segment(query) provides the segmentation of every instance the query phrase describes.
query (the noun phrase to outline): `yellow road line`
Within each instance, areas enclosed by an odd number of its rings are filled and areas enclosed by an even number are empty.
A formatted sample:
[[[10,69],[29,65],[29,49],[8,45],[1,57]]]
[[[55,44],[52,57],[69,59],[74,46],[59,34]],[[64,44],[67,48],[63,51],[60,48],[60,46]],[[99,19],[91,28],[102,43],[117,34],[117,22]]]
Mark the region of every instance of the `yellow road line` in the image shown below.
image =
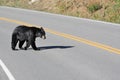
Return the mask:
[[[0,20],[4,20],[5,21],[14,23],[18,24],[22,25],[20,24],[24,25],[33,26],[31,24],[20,21],[15,20],[2,17],[0,17]]]
[[[92,41],[82,38],[68,34],[59,32],[57,31],[46,28],[45,29],[46,31],[53,34],[67,38],[73,40],[84,43],[88,45],[96,47],[104,50],[118,54],[120,54],[120,49],[114,48],[110,46],[99,43]],[[22,25],[20,24],[25,25],[31,26],[35,26],[37,25],[34,25],[20,21],[15,20],[2,17],[0,17],[0,20],[2,20],[14,23],[18,24]],[[40,26],[36,26],[38,27],[40,27]]]
[[[50,33],[55,34],[59,36],[63,36],[63,37],[67,38],[80,42],[93,46],[95,46],[95,47],[103,49],[108,51],[111,52],[115,53],[120,54],[120,49],[114,48],[100,43],[95,42],[82,38],[75,36],[63,33],[52,30],[48,29],[45,30],[48,31]]]

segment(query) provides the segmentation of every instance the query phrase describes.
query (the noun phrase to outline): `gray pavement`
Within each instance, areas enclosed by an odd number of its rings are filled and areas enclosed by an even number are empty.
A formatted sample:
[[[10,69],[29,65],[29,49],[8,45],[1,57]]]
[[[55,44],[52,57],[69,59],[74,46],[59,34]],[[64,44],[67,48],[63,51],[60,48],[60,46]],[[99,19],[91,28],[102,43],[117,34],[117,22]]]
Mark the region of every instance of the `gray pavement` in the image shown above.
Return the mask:
[[[120,55],[96,47],[90,46],[86,44],[69,39],[49,33],[47,33],[47,39],[43,40],[39,38],[38,37],[36,41],[37,47],[39,47],[43,50],[39,51],[35,51],[30,48],[29,50],[25,51],[24,50],[12,51],[10,46],[11,40],[11,35],[13,30],[18,24],[0,20],[0,37],[1,35],[0,44],[0,59],[5,63],[7,67],[15,78],[17,80],[119,80],[120,78],[119,73],[120,75]],[[116,48],[120,49],[120,43],[119,45],[120,37],[120,25],[118,24],[114,24],[96,21],[78,18],[65,16],[34,11],[21,9],[4,7],[0,7],[0,17],[4,17],[21,21],[26,22],[32,24],[44,26],[46,28],[53,29],[57,31],[69,34],[80,37],[97,42]]]

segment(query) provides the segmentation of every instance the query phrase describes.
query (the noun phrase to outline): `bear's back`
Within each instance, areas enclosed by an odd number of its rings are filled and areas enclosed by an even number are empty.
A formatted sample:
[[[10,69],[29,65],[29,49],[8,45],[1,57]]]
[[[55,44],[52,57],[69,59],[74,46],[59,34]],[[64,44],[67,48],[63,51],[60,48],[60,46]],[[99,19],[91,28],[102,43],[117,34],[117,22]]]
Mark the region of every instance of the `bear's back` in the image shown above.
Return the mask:
[[[22,31],[20,30],[25,31],[30,30],[30,27],[24,26],[25,25],[21,25],[17,27],[16,26],[16,30],[19,30]]]
[[[13,34],[21,33],[25,34],[23,33],[30,32],[34,34],[39,31],[40,31],[40,28],[35,27],[31,27],[23,25],[18,25],[20,26],[17,26],[14,30]]]

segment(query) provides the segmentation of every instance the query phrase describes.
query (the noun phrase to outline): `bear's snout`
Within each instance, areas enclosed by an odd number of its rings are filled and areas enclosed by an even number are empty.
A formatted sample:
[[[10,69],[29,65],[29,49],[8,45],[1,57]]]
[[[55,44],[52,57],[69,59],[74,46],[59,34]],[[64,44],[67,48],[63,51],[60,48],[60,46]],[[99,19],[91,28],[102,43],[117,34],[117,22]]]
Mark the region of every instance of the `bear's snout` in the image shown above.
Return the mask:
[[[42,39],[46,39],[46,36],[42,36]]]

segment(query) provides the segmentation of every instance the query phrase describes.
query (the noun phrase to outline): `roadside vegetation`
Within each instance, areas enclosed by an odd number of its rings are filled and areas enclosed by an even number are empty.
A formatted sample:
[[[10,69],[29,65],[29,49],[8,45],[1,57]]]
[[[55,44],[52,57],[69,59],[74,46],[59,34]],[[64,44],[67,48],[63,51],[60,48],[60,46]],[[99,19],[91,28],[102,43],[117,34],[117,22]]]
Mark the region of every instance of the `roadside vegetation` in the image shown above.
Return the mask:
[[[0,5],[3,6],[8,6],[22,8],[31,9],[40,11],[44,11],[53,13],[62,14],[66,15],[79,17],[92,19],[105,21],[109,22],[120,23],[120,0],[39,0],[31,4],[29,4],[29,0],[0,0]]]

